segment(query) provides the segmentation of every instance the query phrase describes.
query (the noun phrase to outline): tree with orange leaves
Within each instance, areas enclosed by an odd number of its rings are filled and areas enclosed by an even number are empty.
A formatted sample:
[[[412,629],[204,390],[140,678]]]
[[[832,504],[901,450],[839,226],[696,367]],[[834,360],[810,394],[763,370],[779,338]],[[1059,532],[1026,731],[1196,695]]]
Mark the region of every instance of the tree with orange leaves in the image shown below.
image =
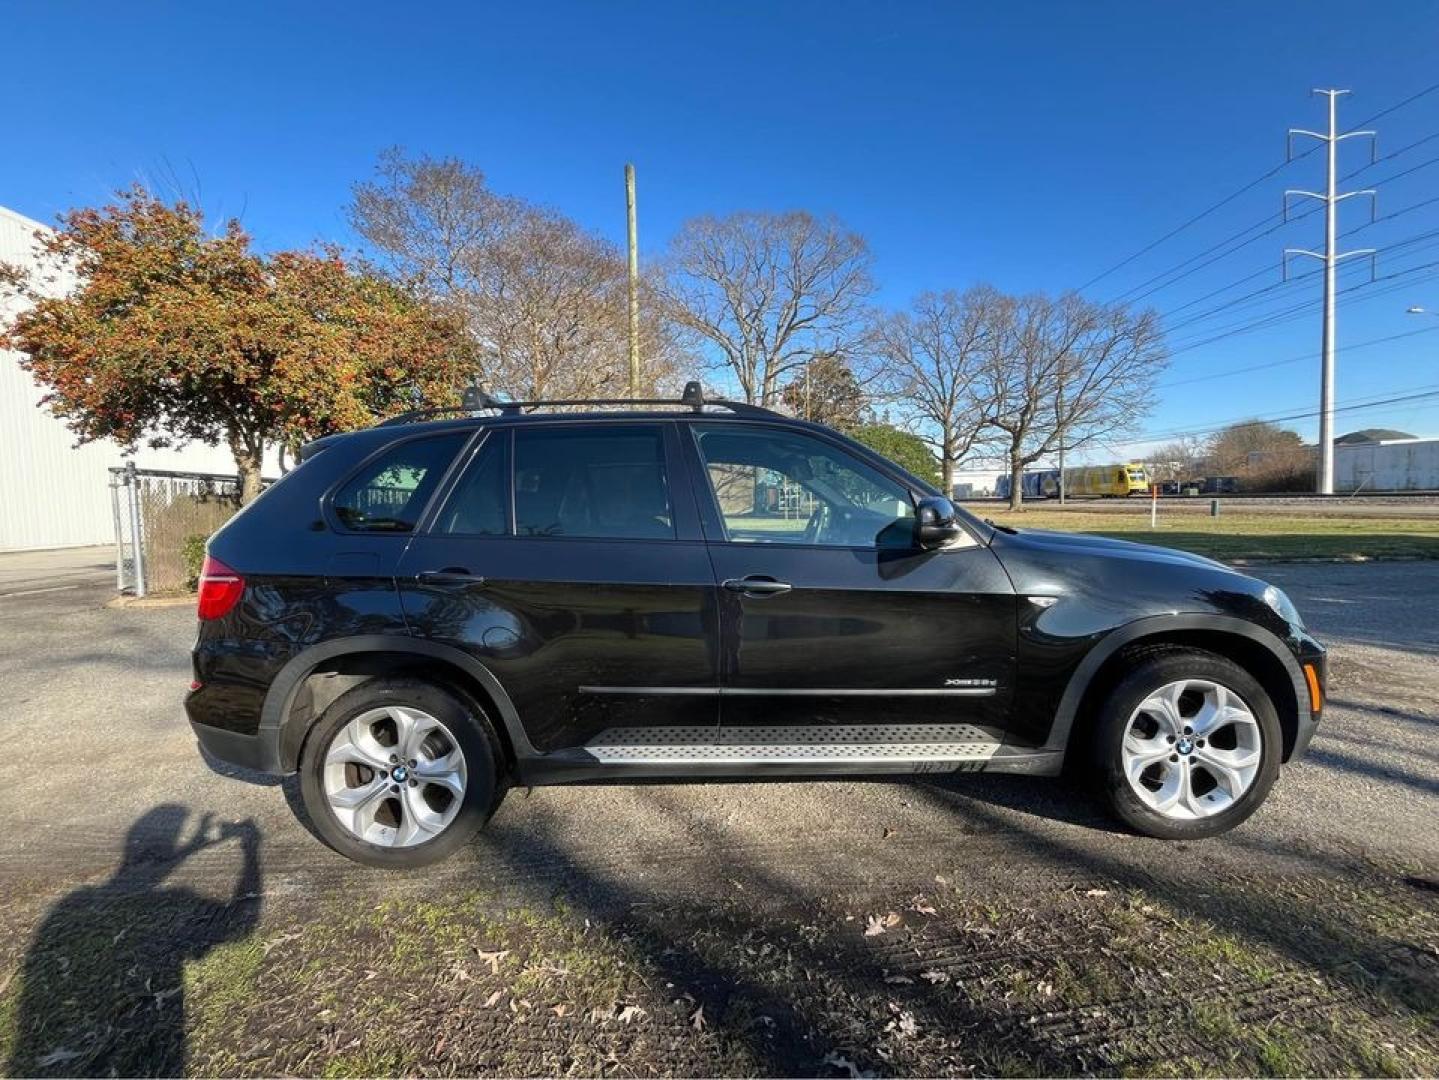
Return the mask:
[[[471,343],[457,320],[434,310],[378,276],[352,267],[334,249],[257,254],[239,223],[231,219],[220,235],[205,235],[202,212],[182,202],[167,205],[138,187],[120,193],[116,204],[68,212],[57,231],[38,235],[41,270],[0,269],[0,282],[29,303],[0,333],[0,345],[24,353],[21,364],[47,390],[42,402],[85,442],[111,437],[123,446],[226,442],[235,457],[243,503],[259,494],[265,449],[367,424],[388,413],[420,404],[453,404],[473,369]],[[63,276],[77,283],[63,295],[54,295],[53,280]]]

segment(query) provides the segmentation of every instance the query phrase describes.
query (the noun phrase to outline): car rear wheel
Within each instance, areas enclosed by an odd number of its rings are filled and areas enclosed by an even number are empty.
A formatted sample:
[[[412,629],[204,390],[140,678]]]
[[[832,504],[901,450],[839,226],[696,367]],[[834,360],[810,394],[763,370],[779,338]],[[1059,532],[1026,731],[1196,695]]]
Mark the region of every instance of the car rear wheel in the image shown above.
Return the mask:
[[[311,822],[323,840],[350,859],[369,865],[393,868],[419,867],[443,859],[471,838],[489,817],[499,792],[498,747],[486,717],[474,706],[440,686],[416,680],[383,678],[368,681],[339,696],[322,715],[306,741],[300,764],[302,798]]]
[[[1167,839],[1200,838],[1223,833],[1247,819],[1262,802],[1277,777],[1282,749],[1280,727],[1274,706],[1258,681],[1229,659],[1199,650],[1178,649],[1156,652],[1136,661],[1105,701],[1099,720],[1097,748],[1105,795],[1117,816],[1141,833]]]

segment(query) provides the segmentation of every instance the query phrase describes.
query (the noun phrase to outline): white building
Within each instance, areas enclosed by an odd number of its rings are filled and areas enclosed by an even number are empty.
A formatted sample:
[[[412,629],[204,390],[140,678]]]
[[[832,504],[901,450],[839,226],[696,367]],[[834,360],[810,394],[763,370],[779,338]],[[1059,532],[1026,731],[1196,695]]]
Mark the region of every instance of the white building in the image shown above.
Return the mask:
[[[114,531],[108,469],[131,461],[116,444],[106,441],[77,447],[69,428],[38,405],[43,392],[19,365],[19,354],[0,350],[0,551],[113,543]],[[234,475],[235,465],[226,447],[191,446],[154,450],[142,447],[132,456],[138,467]],[[0,206],[0,262],[29,267],[37,265],[34,236],[45,226]],[[0,322],[7,323],[20,310],[13,301],[0,296]]]
[[[1337,492],[1439,491],[1439,438],[1412,438],[1336,445],[1334,485]]]

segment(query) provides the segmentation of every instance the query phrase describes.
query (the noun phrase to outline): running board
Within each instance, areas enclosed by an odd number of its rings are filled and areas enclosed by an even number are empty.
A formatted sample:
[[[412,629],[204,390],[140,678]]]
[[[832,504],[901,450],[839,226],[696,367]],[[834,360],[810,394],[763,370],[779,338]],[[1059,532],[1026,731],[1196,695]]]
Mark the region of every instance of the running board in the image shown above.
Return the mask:
[[[613,778],[706,776],[813,775],[995,771],[1050,775],[1059,772],[1063,753],[1003,745],[1001,732],[966,724],[897,725],[716,727],[616,728],[603,731],[580,749],[551,753],[522,766],[522,772],[532,772],[537,783]]]

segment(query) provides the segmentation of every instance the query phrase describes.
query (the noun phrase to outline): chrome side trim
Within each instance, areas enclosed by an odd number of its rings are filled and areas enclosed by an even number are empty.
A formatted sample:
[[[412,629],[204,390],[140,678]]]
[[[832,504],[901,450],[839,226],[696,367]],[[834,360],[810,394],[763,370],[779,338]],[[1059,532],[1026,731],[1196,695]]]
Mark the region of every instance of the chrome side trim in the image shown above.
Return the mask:
[[[717,687],[675,687],[653,686],[593,686],[581,685],[578,689],[580,693],[593,694],[660,696],[720,696],[722,690]]]
[[[995,686],[877,689],[827,688],[760,688],[629,686],[580,686],[579,692],[590,694],[661,696],[683,695],[733,697],[783,696],[788,697],[871,697],[876,698],[932,696],[980,697],[993,695],[998,691]]]

